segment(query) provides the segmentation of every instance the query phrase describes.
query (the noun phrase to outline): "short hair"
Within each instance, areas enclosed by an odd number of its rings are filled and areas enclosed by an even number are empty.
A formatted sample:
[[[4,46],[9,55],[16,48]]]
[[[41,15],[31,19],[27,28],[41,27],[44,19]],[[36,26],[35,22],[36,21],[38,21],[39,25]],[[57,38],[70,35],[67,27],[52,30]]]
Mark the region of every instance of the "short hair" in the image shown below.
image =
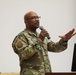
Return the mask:
[[[24,21],[27,20],[28,17],[30,13],[36,13],[34,11],[31,11],[27,12],[24,16]]]
[[[28,14],[27,12],[24,16],[24,20],[25,22],[28,17]]]

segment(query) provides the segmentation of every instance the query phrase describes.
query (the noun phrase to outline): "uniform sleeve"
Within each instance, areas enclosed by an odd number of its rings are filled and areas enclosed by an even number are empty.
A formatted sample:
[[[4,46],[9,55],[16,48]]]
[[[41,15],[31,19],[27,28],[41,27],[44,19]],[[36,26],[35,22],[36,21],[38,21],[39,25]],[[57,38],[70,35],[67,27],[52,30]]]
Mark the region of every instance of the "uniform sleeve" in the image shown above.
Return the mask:
[[[65,50],[66,48],[67,50],[67,41],[63,41],[62,38],[60,41],[55,43],[56,42],[51,41],[47,44],[48,50],[48,51],[55,52],[61,52]]]
[[[25,60],[29,59],[31,57],[36,53],[37,53],[37,51],[34,47],[36,46],[32,45],[29,45],[27,38],[25,38],[21,36],[22,37],[16,37],[12,44],[12,46],[14,50],[15,53],[17,53],[22,61]]]

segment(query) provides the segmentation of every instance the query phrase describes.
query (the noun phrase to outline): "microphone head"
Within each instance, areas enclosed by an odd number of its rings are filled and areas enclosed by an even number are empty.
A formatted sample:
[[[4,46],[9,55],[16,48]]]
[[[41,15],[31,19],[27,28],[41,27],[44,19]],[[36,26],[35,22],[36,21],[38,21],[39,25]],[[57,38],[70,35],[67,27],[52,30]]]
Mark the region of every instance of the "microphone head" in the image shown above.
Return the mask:
[[[43,26],[39,26],[39,29],[42,30],[44,29]]]
[[[43,26],[39,26],[39,29],[42,30],[44,29]],[[50,39],[50,36],[48,34],[47,38]]]

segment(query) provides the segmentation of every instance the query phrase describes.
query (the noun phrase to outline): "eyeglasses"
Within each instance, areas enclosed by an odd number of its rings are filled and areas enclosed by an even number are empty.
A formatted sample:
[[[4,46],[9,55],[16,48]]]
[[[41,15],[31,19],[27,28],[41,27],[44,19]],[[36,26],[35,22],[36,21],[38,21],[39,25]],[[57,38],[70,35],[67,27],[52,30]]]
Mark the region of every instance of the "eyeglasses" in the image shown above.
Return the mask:
[[[33,16],[26,19],[31,19],[29,20],[34,19],[38,19],[42,17],[39,16]]]

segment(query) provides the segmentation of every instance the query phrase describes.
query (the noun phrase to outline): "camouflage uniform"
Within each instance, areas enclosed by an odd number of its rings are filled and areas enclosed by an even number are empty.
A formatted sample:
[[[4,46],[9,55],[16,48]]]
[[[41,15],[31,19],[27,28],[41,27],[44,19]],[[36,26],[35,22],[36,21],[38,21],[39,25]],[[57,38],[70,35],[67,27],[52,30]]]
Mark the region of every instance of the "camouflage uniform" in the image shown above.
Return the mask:
[[[31,31],[24,29],[26,30],[24,30],[17,35],[14,40],[12,44],[12,46],[16,54],[17,53],[18,54],[20,61],[20,66],[21,68],[20,75],[45,75],[45,73],[47,73],[51,72],[51,67],[50,62],[48,58],[48,51],[55,52],[60,52],[66,49],[67,47],[67,42],[65,42],[62,40],[58,41],[60,42],[54,43],[53,41],[49,40],[46,38],[45,38],[44,42],[40,42],[42,41],[38,38],[38,33],[36,32],[37,33],[29,32]]]

